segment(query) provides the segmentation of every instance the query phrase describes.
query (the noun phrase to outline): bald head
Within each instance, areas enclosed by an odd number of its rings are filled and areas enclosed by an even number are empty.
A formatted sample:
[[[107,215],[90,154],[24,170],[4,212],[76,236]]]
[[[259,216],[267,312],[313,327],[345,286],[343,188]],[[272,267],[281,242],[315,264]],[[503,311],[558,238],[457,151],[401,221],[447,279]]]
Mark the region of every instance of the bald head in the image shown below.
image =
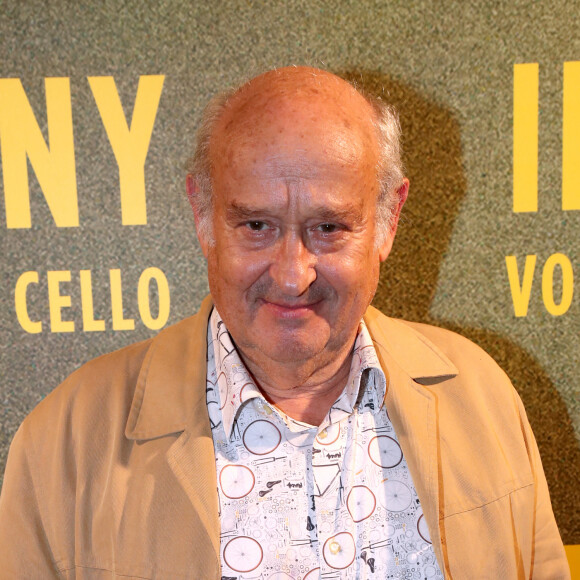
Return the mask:
[[[224,106],[223,113],[216,124],[215,133],[223,132],[231,135],[233,131],[245,132],[251,136],[257,126],[271,122],[283,115],[292,117],[305,112],[316,122],[322,110],[340,128],[364,132],[370,140],[365,144],[370,147],[378,147],[377,137],[372,123],[376,120],[376,114],[369,102],[347,82],[328,72],[304,67],[288,67],[267,72],[251,80],[233,93]]]
[[[380,101],[365,96],[344,80],[328,72],[308,67],[288,67],[269,71],[252,79],[238,88],[219,95],[212,100],[206,109],[198,135],[197,147],[188,169],[196,186],[188,188],[192,204],[198,216],[198,227],[208,239],[212,239],[212,192],[217,173],[225,167],[235,171],[237,163],[252,163],[252,150],[266,154],[253,156],[263,164],[265,157],[273,170],[280,170],[279,163],[288,163],[289,176],[299,177],[302,171],[316,171],[316,156],[325,156],[325,147],[332,149],[333,159],[342,160],[345,169],[356,160],[363,160],[368,166],[368,179],[373,181],[377,192],[377,215],[378,237],[390,227],[393,210],[397,203],[396,192],[403,182],[403,177],[399,147],[399,128],[396,116],[391,108]],[[285,151],[277,156],[275,145]],[[238,155],[241,150],[251,155]]]
[[[257,97],[264,103],[271,98],[287,95],[307,95],[314,100],[320,95],[326,95],[330,93],[348,95],[364,99],[353,86],[339,77],[327,71],[309,67],[301,67],[294,66],[270,70],[249,80],[232,92],[231,104],[247,103]]]

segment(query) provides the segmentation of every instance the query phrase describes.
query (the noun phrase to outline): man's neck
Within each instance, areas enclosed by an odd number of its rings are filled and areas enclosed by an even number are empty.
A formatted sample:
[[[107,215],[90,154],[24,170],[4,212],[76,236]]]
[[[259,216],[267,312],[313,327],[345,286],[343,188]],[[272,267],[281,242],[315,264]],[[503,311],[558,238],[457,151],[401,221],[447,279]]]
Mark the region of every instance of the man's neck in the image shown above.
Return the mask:
[[[252,375],[259,389],[267,400],[293,419],[313,425],[320,425],[332,405],[343,391],[349,376],[352,357],[352,345],[347,349],[334,355],[330,361],[310,360],[304,363],[291,363],[285,364],[258,356],[254,357],[238,349],[247,368]]]

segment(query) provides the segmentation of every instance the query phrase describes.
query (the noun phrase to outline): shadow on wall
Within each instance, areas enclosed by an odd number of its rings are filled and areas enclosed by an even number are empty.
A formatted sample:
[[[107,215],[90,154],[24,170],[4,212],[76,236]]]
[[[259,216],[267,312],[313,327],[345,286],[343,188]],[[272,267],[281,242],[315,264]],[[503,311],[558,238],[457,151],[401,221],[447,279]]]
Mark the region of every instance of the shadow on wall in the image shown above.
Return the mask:
[[[391,103],[398,109],[402,126],[405,168],[411,183],[411,194],[405,206],[393,252],[383,267],[381,279],[373,305],[392,316],[438,325],[459,333],[474,341],[490,354],[507,373],[521,396],[537,440],[550,490],[554,512],[565,544],[580,544],[580,451],[566,406],[548,376],[533,357],[513,342],[488,330],[451,324],[431,318],[429,311],[437,284],[440,267],[450,240],[455,219],[466,190],[466,182],[463,169],[459,126],[450,111],[431,101],[411,88],[382,74],[368,71],[342,71],[339,75]]]

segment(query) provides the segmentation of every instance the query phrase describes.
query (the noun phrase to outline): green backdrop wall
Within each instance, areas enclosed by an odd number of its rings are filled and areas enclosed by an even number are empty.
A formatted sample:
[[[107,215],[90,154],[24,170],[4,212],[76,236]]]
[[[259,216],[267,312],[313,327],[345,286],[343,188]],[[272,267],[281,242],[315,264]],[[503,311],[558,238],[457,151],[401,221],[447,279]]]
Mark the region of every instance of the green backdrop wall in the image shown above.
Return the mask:
[[[224,1],[94,2],[0,0],[0,145],[2,153],[0,299],[0,471],[16,427],[35,404],[72,371],[90,358],[155,334],[157,328],[193,314],[207,290],[205,268],[184,194],[184,169],[202,106],[215,91],[268,68],[292,64],[319,65],[390,99],[400,110],[411,191],[392,255],[384,267],[375,305],[391,315],[432,323],[458,331],[483,346],[509,374],[522,397],[539,444],[564,543],[580,545],[580,477],[579,300],[580,165],[580,37],[576,2],[472,2],[299,0],[283,2]]]

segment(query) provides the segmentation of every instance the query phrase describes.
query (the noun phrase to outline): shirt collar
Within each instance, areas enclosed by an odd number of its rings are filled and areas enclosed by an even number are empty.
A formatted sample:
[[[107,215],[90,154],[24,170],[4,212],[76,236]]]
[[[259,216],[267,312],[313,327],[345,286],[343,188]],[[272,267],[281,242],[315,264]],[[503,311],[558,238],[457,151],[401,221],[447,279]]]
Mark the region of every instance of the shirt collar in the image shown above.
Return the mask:
[[[376,413],[382,407],[386,390],[386,377],[380,365],[371,337],[363,319],[359,325],[352,354],[351,365],[348,379],[344,390],[332,406],[325,422],[329,424],[337,423],[345,414],[350,414],[357,405],[360,413],[369,412]]]
[[[236,417],[247,401],[259,397],[265,406],[269,406],[248,372],[218,311],[214,306],[208,325],[208,343],[212,345],[217,382],[223,425],[226,436],[230,439]],[[386,378],[380,364],[370,335],[364,321],[360,321],[352,355],[349,376],[344,390],[332,406],[321,427],[335,423],[345,416],[351,413],[358,403],[359,412],[378,412],[383,403],[386,390]]]
[[[223,425],[226,436],[230,438],[236,416],[244,403],[253,398],[259,397],[263,398],[241,358],[234,344],[230,334],[216,308],[214,307],[210,317],[208,328],[208,342],[212,344],[214,356],[214,361]]]

